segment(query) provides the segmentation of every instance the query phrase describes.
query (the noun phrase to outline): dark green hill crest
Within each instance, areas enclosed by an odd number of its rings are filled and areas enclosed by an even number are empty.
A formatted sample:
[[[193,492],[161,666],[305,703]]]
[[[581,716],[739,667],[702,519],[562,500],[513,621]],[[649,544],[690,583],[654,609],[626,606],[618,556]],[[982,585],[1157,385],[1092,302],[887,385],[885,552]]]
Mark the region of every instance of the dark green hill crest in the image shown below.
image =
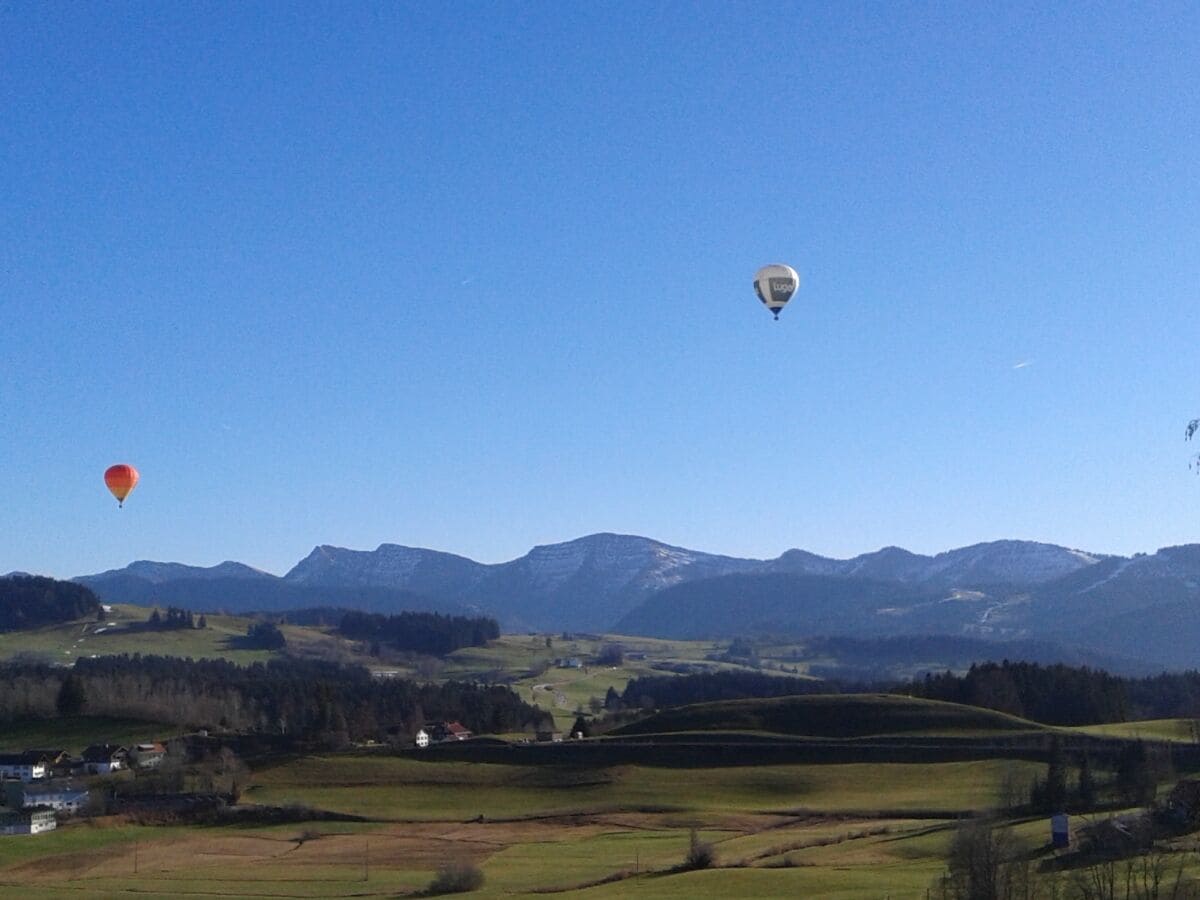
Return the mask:
[[[793,696],[776,698],[711,702],[670,709],[614,731],[616,735],[657,734],[704,731],[766,732],[796,736],[840,739],[912,734],[962,734],[999,731],[1006,732],[1044,730],[1042,725],[994,711],[951,703],[880,694],[840,695]]]

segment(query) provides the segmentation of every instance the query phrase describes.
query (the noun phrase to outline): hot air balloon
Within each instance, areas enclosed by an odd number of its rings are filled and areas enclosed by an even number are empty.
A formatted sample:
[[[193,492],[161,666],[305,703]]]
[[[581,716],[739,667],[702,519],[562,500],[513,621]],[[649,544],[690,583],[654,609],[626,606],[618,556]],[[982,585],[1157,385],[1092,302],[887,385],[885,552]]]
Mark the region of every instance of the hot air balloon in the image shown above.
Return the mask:
[[[133,466],[126,464],[116,464],[108,468],[104,474],[104,480],[107,487],[118,501],[119,507],[123,505],[123,501],[134,488],[139,480],[139,474]]]
[[[757,273],[754,280],[754,288],[761,301],[774,315],[777,321],[780,312],[798,289],[800,282],[799,275],[792,267],[782,264],[772,264],[763,267]]]

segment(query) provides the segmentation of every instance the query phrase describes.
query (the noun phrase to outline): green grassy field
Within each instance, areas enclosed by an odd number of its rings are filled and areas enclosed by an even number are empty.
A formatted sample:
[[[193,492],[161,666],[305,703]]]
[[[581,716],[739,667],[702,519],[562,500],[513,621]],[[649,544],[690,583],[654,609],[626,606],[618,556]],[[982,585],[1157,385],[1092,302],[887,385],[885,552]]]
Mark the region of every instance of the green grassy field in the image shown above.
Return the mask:
[[[0,895],[26,898],[397,897],[416,894],[448,863],[477,866],[486,878],[477,898],[536,897],[548,892],[599,898],[789,897],[921,899],[939,874],[959,815],[995,807],[1006,784],[1027,784],[1046,773],[1043,764],[1002,760],[922,764],[761,765],[714,768],[540,766],[440,760],[432,757],[359,752],[308,756],[261,766],[254,773],[243,803],[302,806],[361,816],[358,822],[306,822],[286,826],[145,827],[117,819],[67,825],[54,834],[0,839]],[[1010,826],[1035,861],[1046,859],[1046,821],[1037,818]],[[701,871],[682,871],[692,832],[713,847],[715,867]]]
[[[25,631],[0,633],[0,660],[17,657],[36,658],[53,663],[70,664],[79,658],[136,653],[199,658],[222,658],[241,665],[263,662],[282,655],[274,651],[245,648],[240,644],[253,620],[247,617],[205,614],[207,628],[154,630],[141,629],[152,611],[145,607],[117,604],[108,606],[103,622],[88,619]],[[333,658],[367,665],[375,661],[359,652],[355,644],[320,628],[283,625],[282,629],[292,654]]]
[[[477,897],[532,897],[551,891],[587,897],[807,896],[920,898],[940,869],[952,826],[947,813],[989,806],[1010,763],[988,762],[931,765],[780,766],[674,770],[628,766],[596,771],[412,760],[407,758],[340,755],[300,759],[256,772],[248,799],[257,803],[303,803],[367,815],[372,821],[265,827],[149,828],[108,820],[99,825],[75,824],[43,837],[0,839],[0,891],[24,897],[396,897],[424,888],[439,867],[457,861],[479,866],[486,880]],[[693,830],[714,848],[716,868],[695,872],[679,872]],[[1032,776],[1038,767],[1027,766],[1020,776]]]
[[[662,667],[679,664],[714,671],[730,670],[751,671],[748,667],[707,659],[722,652],[724,642],[698,641],[674,641],[615,635],[606,635],[566,640],[552,635],[549,649],[544,635],[505,635],[483,648],[465,648],[449,655],[438,677],[445,678],[467,678],[487,675],[508,684],[525,700],[552,713],[557,728],[566,731],[581,710],[590,717],[592,700],[602,701],[610,687],[621,693],[631,679],[640,676],[668,674]],[[625,651],[624,663],[618,666],[586,665],[579,669],[554,667],[555,658],[577,657],[583,660],[593,660],[608,644],[619,644]]]
[[[1200,721],[1189,719],[1161,719],[1077,727],[1071,730],[1099,736],[1186,743],[1200,743]]]
[[[941,871],[958,815],[994,807],[1007,788],[1045,776],[1045,765],[1003,760],[944,763],[834,763],[685,768],[631,764],[601,766],[500,764],[362,752],[311,756],[263,766],[253,773],[243,803],[307,807],[363,817],[357,822],[310,821],[288,826],[149,827],[114,818],[67,824],[53,834],[0,838],[0,896],[37,898],[396,897],[416,894],[448,862],[478,866],[486,878],[476,897],[534,897],[549,892],[592,898],[799,897],[921,899]],[[744,668],[711,659],[723,649],[718,644],[604,636],[572,640],[508,634],[487,647],[461,650],[433,668],[436,678],[485,678],[512,684],[522,697],[551,711],[563,730],[591,700],[671,663],[717,669]],[[662,714],[631,732],[730,730],[824,737],[1012,735],[1042,726],[987,711],[891,696],[809,696],[705,705]],[[272,655],[236,646],[250,620],[209,615],[206,631],[122,633],[121,623],[144,621],[146,609],[115,607],[105,623],[81,623],[0,638],[0,658],[31,651],[65,659],[103,653],[158,651],[252,663]],[[77,750],[99,739],[125,743],[169,736],[160,726],[139,721],[82,718],[8,726],[0,734],[0,751],[47,745]],[[1080,730],[1113,736],[1192,741],[1191,721],[1168,720]],[[318,629],[284,627],[290,646],[312,654],[358,659],[354,646]],[[620,667],[552,668],[554,657],[593,658],[609,642],[621,642],[627,654]],[[703,871],[680,871],[693,830],[714,848],[716,866]],[[1037,860],[1045,859],[1045,821],[1011,826]],[[431,674],[428,661],[410,660],[393,667],[403,674]]]
[[[1015,771],[1024,784],[1043,768],[1029,763],[996,760],[960,763],[796,765],[685,769],[633,766],[588,769],[429,761],[383,756],[315,756],[259,772],[248,798],[254,802],[281,805],[296,804],[383,819],[412,820],[447,817],[500,819],[567,814],[579,810],[591,813],[648,810],[706,814],[740,812],[764,813],[809,810],[825,813],[986,808],[995,804],[1002,780]]]
[[[166,739],[181,732],[177,726],[126,719],[102,717],[79,716],[52,720],[31,720],[6,724],[0,731],[0,752],[18,752],[31,748],[62,748],[76,755],[90,744],[102,742],[115,743],[127,747],[134,743]]]
[[[150,611],[144,607],[115,605],[109,607],[103,622],[92,620],[80,621],[26,631],[0,634],[0,660],[19,655],[37,655],[54,662],[69,663],[80,657],[141,653],[150,653],[198,658],[223,658],[243,664],[267,660],[272,654],[268,651],[239,649],[235,639],[245,635],[251,620],[240,617],[207,615],[207,629],[184,629],[153,631],[135,630],[148,619]]]

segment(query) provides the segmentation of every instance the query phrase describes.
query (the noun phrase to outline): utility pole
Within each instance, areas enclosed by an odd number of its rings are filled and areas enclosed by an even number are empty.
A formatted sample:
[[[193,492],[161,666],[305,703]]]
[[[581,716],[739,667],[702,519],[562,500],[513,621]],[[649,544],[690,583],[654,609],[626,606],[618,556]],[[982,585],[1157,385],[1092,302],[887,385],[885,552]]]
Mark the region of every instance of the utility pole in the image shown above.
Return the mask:
[[[365,882],[369,881],[369,839],[364,838],[363,877],[363,881]]]

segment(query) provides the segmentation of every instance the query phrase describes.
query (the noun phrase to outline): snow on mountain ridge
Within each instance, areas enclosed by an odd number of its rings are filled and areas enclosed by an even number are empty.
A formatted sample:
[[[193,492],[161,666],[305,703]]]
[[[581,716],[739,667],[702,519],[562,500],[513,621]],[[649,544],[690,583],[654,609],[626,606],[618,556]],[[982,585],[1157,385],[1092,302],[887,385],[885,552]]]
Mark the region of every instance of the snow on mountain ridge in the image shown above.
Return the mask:
[[[595,572],[605,574],[614,588],[619,589],[635,584],[642,586],[666,585],[679,579],[678,570],[710,555],[666,545],[648,538],[601,533],[561,544],[543,545],[534,548],[524,557],[513,563],[523,563],[529,571],[536,587],[553,590],[573,577],[586,566]]]
[[[355,585],[402,586],[423,567],[440,563],[463,564],[483,570],[488,567],[465,558],[437,551],[385,543],[380,545],[373,551],[360,551],[326,545],[319,545],[284,576],[285,581],[300,584],[310,584],[342,582]]]

